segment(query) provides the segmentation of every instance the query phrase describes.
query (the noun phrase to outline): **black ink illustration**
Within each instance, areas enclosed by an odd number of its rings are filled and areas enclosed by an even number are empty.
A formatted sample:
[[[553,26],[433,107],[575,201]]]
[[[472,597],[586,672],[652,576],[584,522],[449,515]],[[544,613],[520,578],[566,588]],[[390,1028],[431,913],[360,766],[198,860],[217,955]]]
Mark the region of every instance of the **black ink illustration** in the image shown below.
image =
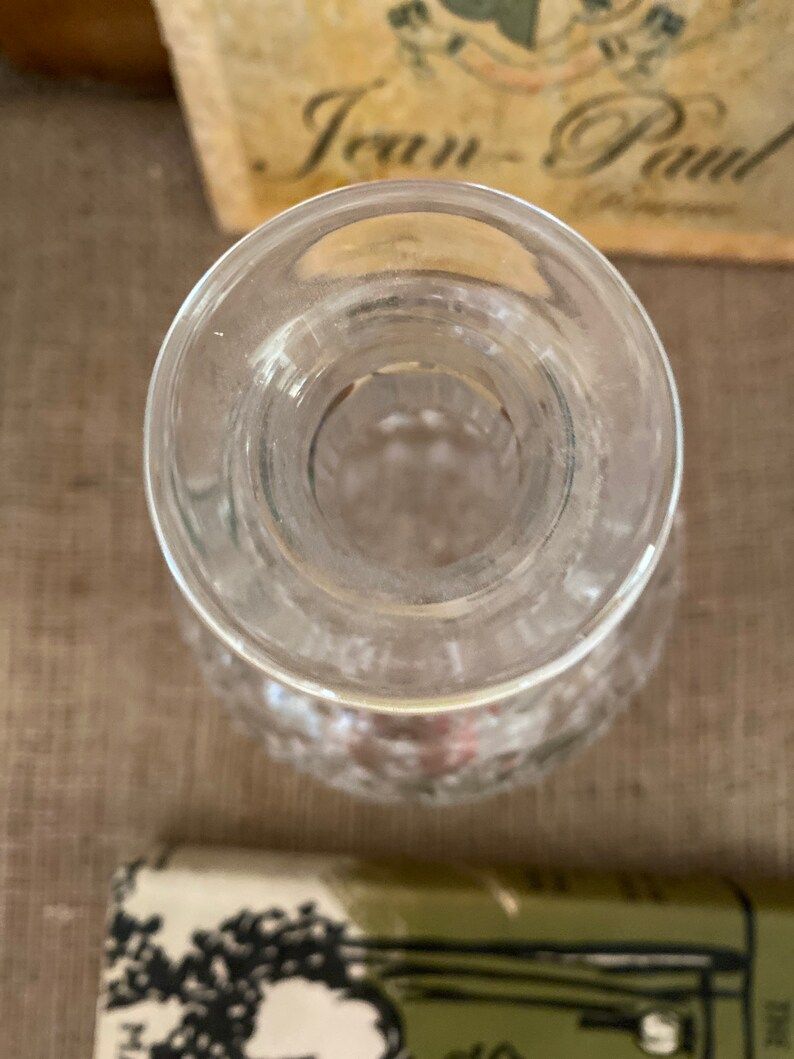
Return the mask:
[[[460,1004],[499,1011],[540,1010],[572,1022],[584,1036],[597,1041],[605,1031],[628,1037],[640,1054],[689,1056],[693,1059],[723,1059],[717,1039],[717,1011],[730,1006],[742,1040],[731,1039],[731,1056],[753,1059],[752,991],[755,938],[753,907],[741,890],[734,891],[745,940],[741,947],[643,941],[574,944],[508,940],[467,941],[422,937],[378,938],[358,936],[347,924],[323,915],[311,901],[290,912],[275,907],[261,912],[241,910],[212,929],[194,932],[189,950],[174,961],[157,942],[163,924],[159,915],[140,920],[125,911],[122,901],[134,885],[134,869],[117,888],[117,902],[111,914],[106,952],[109,969],[105,1004],[108,1011],[130,1008],[127,1034],[136,1029],[136,1005],[178,1001],[179,1023],[148,1049],[152,1059],[317,1059],[325,1059],[324,1034],[333,1032],[322,1018],[312,1039],[305,1012],[317,1001],[341,1020],[341,1033],[358,1042],[355,1059],[422,1059],[410,1052],[400,1011],[416,1006],[439,1005],[453,1013]],[[292,1049],[292,1038],[266,1036],[277,1019],[271,1018],[286,987],[289,991],[288,1024],[301,1025],[300,1053]],[[498,1054],[520,1056],[524,1040],[500,1043]],[[463,1054],[451,1044],[451,1056]]]
[[[250,1054],[245,1048],[255,1031],[257,1016],[275,985],[288,980],[322,984],[334,997],[337,1005],[344,1000],[356,1004],[356,1013],[366,1005],[379,1047],[370,1059],[396,1059],[402,1053],[403,1037],[400,1016],[386,996],[366,980],[355,977],[356,963],[345,950],[346,926],[319,914],[313,903],[305,903],[291,916],[276,907],[259,913],[243,911],[223,921],[215,930],[194,932],[190,949],[178,962],[171,961],[155,938],[163,924],[159,915],[140,921],[117,906],[110,917],[106,955],[108,966],[117,973],[108,981],[106,1007],[111,1010],[153,1000],[161,1003],[174,998],[185,1008],[181,1023],[150,1050],[151,1059],[244,1059]],[[298,1059],[291,1054],[283,1059]]]

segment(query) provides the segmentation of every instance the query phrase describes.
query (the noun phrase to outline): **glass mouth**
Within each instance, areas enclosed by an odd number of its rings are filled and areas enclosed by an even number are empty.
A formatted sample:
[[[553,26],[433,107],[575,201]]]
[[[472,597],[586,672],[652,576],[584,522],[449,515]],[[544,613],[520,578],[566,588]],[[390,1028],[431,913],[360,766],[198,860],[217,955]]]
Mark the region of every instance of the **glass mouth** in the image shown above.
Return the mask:
[[[313,437],[307,470],[318,512],[328,524],[328,534],[362,568],[377,569],[394,583],[392,592],[406,603],[427,601],[441,572],[485,553],[495,556],[507,523],[517,517],[515,500],[521,483],[521,448],[512,420],[496,394],[477,386],[463,375],[408,360],[358,378],[333,397]],[[437,602],[449,597],[449,582],[437,594]]]
[[[682,449],[680,412],[669,364],[647,316],[619,274],[590,245],[550,215],[507,195],[471,185],[400,181],[350,187],[304,202],[242,239],[207,273],[187,299],[166,338],[152,378],[145,431],[147,497],[159,541],[178,585],[204,622],[232,649],[272,678],[320,698],[383,710],[430,711],[496,701],[547,680],[581,659],[618,624],[644,589],[667,539],[680,488]]]

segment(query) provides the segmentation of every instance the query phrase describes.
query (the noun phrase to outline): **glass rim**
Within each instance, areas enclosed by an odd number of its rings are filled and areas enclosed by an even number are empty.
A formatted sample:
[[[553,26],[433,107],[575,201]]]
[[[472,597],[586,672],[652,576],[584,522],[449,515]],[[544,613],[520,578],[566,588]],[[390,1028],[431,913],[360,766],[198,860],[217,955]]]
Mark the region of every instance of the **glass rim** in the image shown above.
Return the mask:
[[[230,650],[270,678],[298,692],[336,704],[380,713],[429,714],[489,705],[526,692],[557,677],[586,657],[623,621],[641,595],[656,568],[669,538],[680,496],[683,473],[683,426],[680,402],[671,366],[660,338],[640,300],[615,266],[592,244],[557,216],[512,194],[474,183],[449,180],[381,180],[350,185],[308,198],[269,219],[237,240],[206,270],[183,301],[162,341],[148,388],[144,425],[143,465],[146,500],[155,535],[176,586],[202,623]],[[208,586],[178,554],[179,540],[173,540],[163,517],[166,505],[159,476],[154,471],[163,447],[169,400],[187,337],[192,333],[194,319],[215,291],[242,270],[263,239],[273,243],[281,240],[291,227],[336,204],[341,210],[352,209],[375,196],[383,207],[403,206],[398,212],[432,212],[432,208],[417,203],[419,195],[446,200],[448,206],[456,196],[534,216],[552,228],[578,252],[587,254],[618,288],[648,336],[648,346],[662,367],[671,414],[672,473],[669,492],[659,498],[658,532],[602,607],[586,633],[552,658],[509,679],[446,695],[407,698],[369,694],[327,684],[269,659],[254,638],[235,635]]]

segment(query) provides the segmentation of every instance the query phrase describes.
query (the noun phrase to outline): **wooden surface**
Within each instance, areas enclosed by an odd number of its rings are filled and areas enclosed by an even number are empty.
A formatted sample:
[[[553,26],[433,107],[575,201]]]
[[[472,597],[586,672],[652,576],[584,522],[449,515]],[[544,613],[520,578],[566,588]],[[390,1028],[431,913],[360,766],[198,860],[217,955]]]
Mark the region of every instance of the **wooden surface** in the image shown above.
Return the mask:
[[[165,574],[146,515],[141,486],[141,425],[147,381],[161,336],[190,285],[229,242],[212,227],[177,107],[172,101],[135,100],[97,90],[43,85],[5,75],[2,85],[1,427],[0,776],[2,947],[0,1055],[23,1059],[88,1059],[107,881],[113,866],[164,839],[292,849],[344,850],[666,870],[697,868],[744,874],[791,874],[794,867],[794,725],[791,705],[794,670],[794,272],[744,267],[619,261],[658,325],[680,382],[687,434],[686,486],[688,588],[667,662],[642,698],[599,743],[534,789],[461,810],[379,810],[330,792],[270,761],[228,725],[173,631]]]

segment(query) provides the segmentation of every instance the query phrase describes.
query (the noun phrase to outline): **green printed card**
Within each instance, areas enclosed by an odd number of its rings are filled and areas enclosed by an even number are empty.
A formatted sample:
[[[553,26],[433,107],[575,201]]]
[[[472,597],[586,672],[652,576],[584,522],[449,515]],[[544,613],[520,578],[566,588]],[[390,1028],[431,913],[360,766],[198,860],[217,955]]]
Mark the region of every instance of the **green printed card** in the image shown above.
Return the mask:
[[[661,881],[645,875],[598,876],[539,871],[519,866],[489,868],[251,852],[182,849],[151,862],[128,866],[115,877],[108,927],[94,1059],[490,1059],[640,1059],[644,1055],[729,1059],[783,1059],[794,1054],[791,1020],[794,1003],[794,903],[791,885],[699,880]]]

